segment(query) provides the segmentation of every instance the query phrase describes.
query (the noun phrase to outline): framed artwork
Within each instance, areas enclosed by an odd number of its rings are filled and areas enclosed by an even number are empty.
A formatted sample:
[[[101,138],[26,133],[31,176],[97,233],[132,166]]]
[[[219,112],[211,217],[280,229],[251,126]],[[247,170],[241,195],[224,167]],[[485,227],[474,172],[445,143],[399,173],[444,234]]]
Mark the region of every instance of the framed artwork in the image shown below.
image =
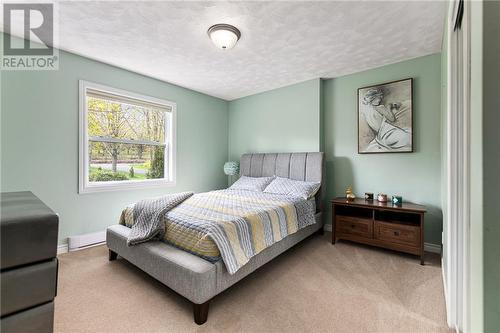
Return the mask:
[[[362,154],[369,153],[402,153],[413,152],[413,78],[400,80],[361,88],[358,89],[358,153]]]

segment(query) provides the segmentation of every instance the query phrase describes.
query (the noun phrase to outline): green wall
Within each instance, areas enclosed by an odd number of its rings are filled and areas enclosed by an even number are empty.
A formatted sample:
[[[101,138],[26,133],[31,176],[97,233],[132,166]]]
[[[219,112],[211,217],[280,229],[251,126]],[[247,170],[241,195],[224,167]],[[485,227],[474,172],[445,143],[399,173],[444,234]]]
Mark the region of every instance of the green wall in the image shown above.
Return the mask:
[[[316,79],[242,98],[229,102],[229,155],[231,159],[237,160],[241,154],[251,152],[311,152],[320,150],[320,95],[321,79]]]
[[[1,80],[1,191],[12,191],[31,190],[60,215],[60,244],[68,236],[103,230],[106,226],[116,223],[121,211],[125,205],[145,197],[186,190],[205,191],[225,187],[227,179],[222,170],[223,163],[227,160],[228,148],[227,144],[228,128],[227,101],[222,100],[72,54],[60,51],[59,71],[2,71]],[[86,80],[133,92],[169,100],[177,103],[177,185],[172,187],[118,191],[78,195],[78,83],[80,79]]]
[[[484,328],[486,332],[500,332],[500,206],[498,202],[498,193],[500,193],[500,154],[499,150],[500,142],[499,128],[500,122],[500,112],[499,108],[500,102],[499,86],[500,70],[500,1],[484,1],[483,16],[483,138],[483,190],[484,255]]]
[[[426,205],[427,209],[425,231],[425,242],[441,244],[442,217],[441,208],[441,72],[441,54],[434,54],[354,74],[324,81],[324,117],[325,149],[327,165],[327,197],[344,196],[346,187],[352,185],[356,196],[363,196],[365,192],[399,194],[406,200]],[[413,89],[414,149],[414,153],[378,154],[357,154],[357,88],[402,79],[412,77],[414,85]]]

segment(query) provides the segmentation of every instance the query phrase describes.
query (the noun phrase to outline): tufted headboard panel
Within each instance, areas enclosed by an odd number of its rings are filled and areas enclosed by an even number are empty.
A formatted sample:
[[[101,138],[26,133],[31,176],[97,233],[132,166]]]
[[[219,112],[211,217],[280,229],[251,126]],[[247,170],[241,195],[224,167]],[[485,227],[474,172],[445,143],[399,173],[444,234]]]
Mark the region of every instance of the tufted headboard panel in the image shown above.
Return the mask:
[[[243,176],[257,177],[274,176],[304,181],[319,182],[322,184],[320,189],[316,195],[316,207],[321,212],[323,195],[325,189],[324,160],[324,154],[321,152],[309,152],[307,153],[262,153],[242,154],[240,161],[240,175]]]

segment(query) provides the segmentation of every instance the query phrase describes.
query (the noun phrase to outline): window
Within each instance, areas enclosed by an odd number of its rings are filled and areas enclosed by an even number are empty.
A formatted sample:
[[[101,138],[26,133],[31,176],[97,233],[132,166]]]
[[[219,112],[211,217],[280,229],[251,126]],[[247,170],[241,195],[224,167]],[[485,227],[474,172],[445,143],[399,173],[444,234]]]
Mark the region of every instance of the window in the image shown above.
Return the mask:
[[[80,80],[80,144],[79,193],[143,187],[171,185],[175,184],[175,117],[176,107],[175,103],[151,97],[144,96]]]

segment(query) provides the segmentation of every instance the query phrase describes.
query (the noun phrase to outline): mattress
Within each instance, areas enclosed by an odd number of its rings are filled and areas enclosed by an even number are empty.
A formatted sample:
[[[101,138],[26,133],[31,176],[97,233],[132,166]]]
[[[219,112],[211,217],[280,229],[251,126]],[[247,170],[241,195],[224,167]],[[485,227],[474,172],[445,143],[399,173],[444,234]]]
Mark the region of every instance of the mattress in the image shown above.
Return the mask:
[[[242,245],[247,244],[248,251],[244,251],[243,257],[250,257],[276,242],[304,227],[314,223],[315,203],[314,198],[307,200],[300,198],[260,192],[227,189],[196,194],[167,213],[164,218],[165,226],[164,242],[212,262],[216,262],[222,258],[220,247],[214,240],[214,234],[209,226],[214,224],[231,223],[250,230],[231,236],[237,238]],[[131,228],[126,218],[125,224]]]

